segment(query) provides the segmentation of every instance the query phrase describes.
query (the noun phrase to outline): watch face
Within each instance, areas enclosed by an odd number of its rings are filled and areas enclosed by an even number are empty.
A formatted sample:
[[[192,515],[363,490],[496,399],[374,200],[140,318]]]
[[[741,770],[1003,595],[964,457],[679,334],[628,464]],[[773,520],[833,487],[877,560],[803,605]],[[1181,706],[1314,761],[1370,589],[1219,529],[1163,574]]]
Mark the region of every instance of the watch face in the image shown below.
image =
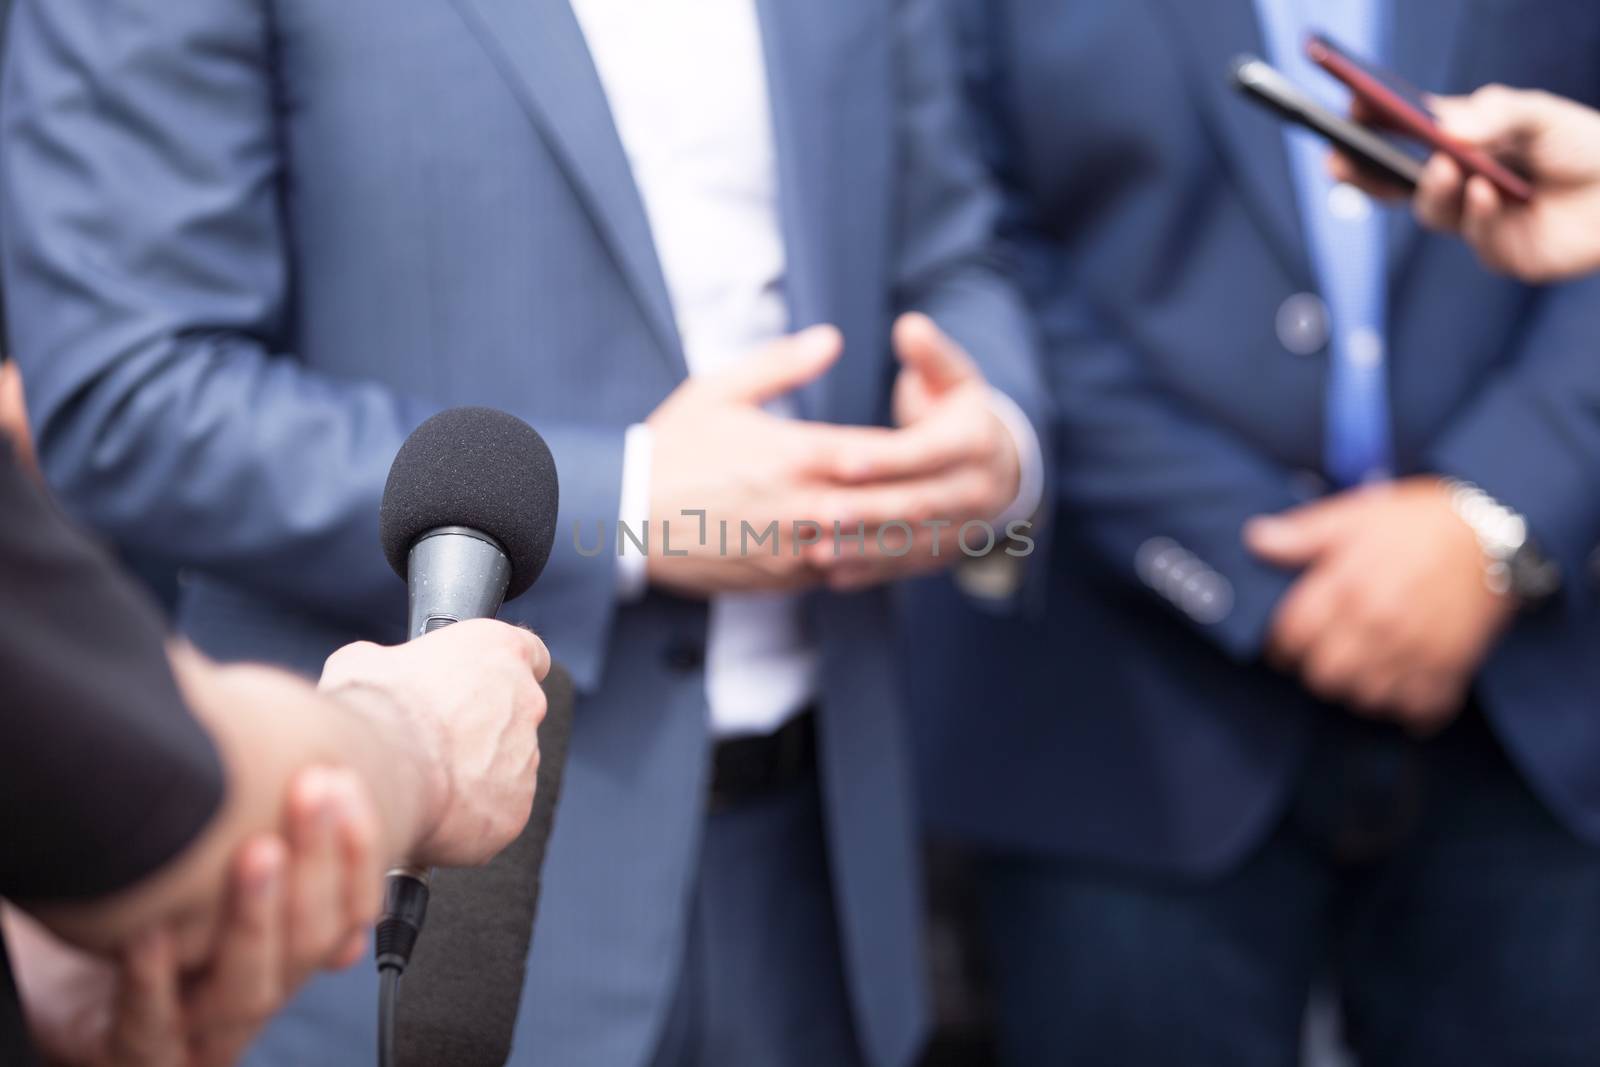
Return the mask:
[[[1530,543],[1523,546],[1509,559],[1510,583],[1512,593],[1527,606],[1536,606],[1548,600],[1561,588],[1561,578],[1558,566],[1546,558]]]

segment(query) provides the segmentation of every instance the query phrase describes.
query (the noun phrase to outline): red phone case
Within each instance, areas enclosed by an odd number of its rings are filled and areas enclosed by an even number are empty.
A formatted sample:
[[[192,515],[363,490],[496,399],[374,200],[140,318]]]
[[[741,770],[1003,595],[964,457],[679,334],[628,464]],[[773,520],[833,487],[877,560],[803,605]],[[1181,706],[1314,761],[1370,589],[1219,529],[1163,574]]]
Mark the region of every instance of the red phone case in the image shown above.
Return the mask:
[[[1534,192],[1528,181],[1482,150],[1451,137],[1440,127],[1430,113],[1389,86],[1375,71],[1322,35],[1314,35],[1307,39],[1306,50],[1308,58],[1350,88],[1356,96],[1402,132],[1447,154],[1467,171],[1487,178],[1506,196],[1520,203],[1529,202]]]

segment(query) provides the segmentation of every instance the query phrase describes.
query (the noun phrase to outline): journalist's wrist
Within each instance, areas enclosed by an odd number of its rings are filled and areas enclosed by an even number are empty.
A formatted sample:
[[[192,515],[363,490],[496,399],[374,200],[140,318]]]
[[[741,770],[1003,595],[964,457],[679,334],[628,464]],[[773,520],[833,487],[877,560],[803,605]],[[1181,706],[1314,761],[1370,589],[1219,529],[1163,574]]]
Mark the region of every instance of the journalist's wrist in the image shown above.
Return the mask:
[[[386,863],[408,859],[434,837],[444,820],[454,788],[441,755],[448,751],[449,739],[443,726],[413,709],[382,686],[354,680],[321,691],[322,695],[338,706],[358,727],[371,735],[373,751],[382,757],[374,762],[387,771],[383,781],[394,784],[395,795],[382,805],[387,820],[404,819],[404,826],[391,826],[393,855],[386,857]]]

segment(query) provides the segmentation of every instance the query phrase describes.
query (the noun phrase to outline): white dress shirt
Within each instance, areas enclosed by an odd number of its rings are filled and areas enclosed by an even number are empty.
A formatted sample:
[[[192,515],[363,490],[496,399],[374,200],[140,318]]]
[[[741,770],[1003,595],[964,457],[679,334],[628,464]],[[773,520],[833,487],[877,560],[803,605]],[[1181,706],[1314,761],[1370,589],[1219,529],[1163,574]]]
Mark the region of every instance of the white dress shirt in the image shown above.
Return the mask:
[[[572,0],[648,217],[691,376],[719,372],[786,333],[790,323],[785,295],[786,251],[780,223],[776,152],[762,41],[755,0],[699,0],[690,4],[642,0]],[[712,598],[706,656],[707,694],[713,734],[723,737],[772,733],[815,697],[818,657],[815,639],[805,630],[798,596],[787,594],[736,594]],[[641,424],[628,430],[619,518],[635,530],[674,516],[649,516],[650,431]],[[1030,514],[1040,497],[1042,464],[1034,431],[1008,400],[997,408],[1019,439],[1025,470],[1022,516]],[[642,596],[646,583],[646,559],[629,546],[619,562],[620,594],[627,599]],[[777,414],[793,414],[786,400],[768,406]]]

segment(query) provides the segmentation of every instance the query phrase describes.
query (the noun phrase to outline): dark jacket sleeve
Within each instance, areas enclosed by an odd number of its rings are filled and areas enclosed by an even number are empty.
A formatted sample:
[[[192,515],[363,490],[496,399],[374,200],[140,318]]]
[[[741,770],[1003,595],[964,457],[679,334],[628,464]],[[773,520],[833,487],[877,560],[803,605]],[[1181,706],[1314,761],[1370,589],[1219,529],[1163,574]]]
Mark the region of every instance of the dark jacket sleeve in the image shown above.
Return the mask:
[[[1524,515],[1542,550],[1562,567],[1565,594],[1562,601],[1569,610],[1587,612],[1593,609],[1594,589],[1589,573],[1591,555],[1600,541],[1600,357],[1593,339],[1600,320],[1600,278],[1591,278],[1544,292],[1511,361],[1439,437],[1424,461],[1430,469],[1474,482],[1502,503]]]
[[[1303,502],[1288,469],[1168,392],[1149,371],[1142,354],[1096,312],[1075,281],[1060,276],[1059,256],[1038,246],[1037,223],[1020,180],[1015,135],[1003,125],[1006,67],[997,51],[993,7],[977,0],[952,5],[972,123],[986,164],[1002,194],[1000,222],[1002,258],[1033,294],[1044,382],[1054,420],[1052,467],[1056,518],[1094,558],[1080,561],[1101,579],[1125,584],[1132,594],[1167,603],[1175,614],[1228,654],[1247,661],[1259,655],[1274,611],[1294,576],[1257,561],[1244,546],[1241,531],[1250,517],[1282,511]]]
[[[1165,599],[1178,615],[1227,653],[1244,661],[1259,656],[1276,607],[1296,576],[1258,561],[1245,546],[1242,529],[1251,517],[1279,513],[1304,502],[1283,466],[1186,406],[1151,379],[1138,353],[1069,291],[1062,291],[1040,317],[1049,356],[1049,374],[1059,414],[1056,465],[1060,515],[1098,556],[1104,572],[1147,596]]]
[[[900,183],[894,265],[896,311],[924,311],[974,358],[991,386],[1013,400],[1032,424],[1043,452],[1045,495],[1038,514],[1050,514],[1050,406],[1040,364],[1037,340],[1024,299],[998,247],[1001,200],[986,168],[975,125],[962,97],[957,33],[944,5],[932,0],[902,0],[898,6],[897,51]],[[1036,589],[1047,569],[1037,559],[1029,565],[1029,583]],[[1034,533],[1041,547],[1047,548],[1048,531]]]
[[[70,527],[0,445],[0,750],[0,895],[30,901],[93,897],[128,887],[162,866],[198,835],[218,806],[224,791],[223,771],[211,741],[183,704],[167,665],[160,616],[98,549]]]

